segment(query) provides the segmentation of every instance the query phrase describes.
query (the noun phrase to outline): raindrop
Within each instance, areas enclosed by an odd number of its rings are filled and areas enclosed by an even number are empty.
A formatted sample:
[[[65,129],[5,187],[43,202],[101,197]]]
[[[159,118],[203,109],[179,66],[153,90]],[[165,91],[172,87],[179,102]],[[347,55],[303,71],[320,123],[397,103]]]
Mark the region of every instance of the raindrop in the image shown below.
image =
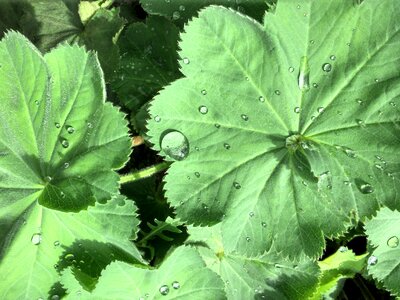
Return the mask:
[[[318,84],[317,83],[313,83],[313,87],[316,88],[318,87]]]
[[[59,246],[60,244],[60,242],[58,241],[56,241],[53,243],[55,247]]]
[[[203,89],[201,92],[202,95],[206,95],[207,93],[207,91]]]
[[[350,186],[351,184],[351,182],[349,181],[345,181],[343,182],[346,186]]]
[[[347,156],[351,158],[355,158],[356,156],[356,152],[350,148],[344,147],[342,147],[343,150]]]
[[[179,7],[180,12],[181,11],[185,11],[185,6],[181,5]]]
[[[343,253],[348,251],[348,248],[344,246],[342,246],[339,248],[339,252]]]
[[[35,104],[38,105],[39,105],[40,102],[37,100],[35,100]]]
[[[318,107],[317,110],[318,113],[321,114],[325,111],[324,107]]]
[[[197,151],[199,151],[199,147],[196,146],[194,149]]]
[[[180,287],[180,283],[178,281],[174,281],[173,283],[172,281],[172,287],[175,289],[179,289]]]
[[[316,42],[314,40],[310,40],[310,44],[314,44]]]
[[[375,168],[380,169],[378,170],[382,170],[385,168],[383,166],[379,164],[375,164],[375,166],[374,164]]]
[[[301,112],[301,108],[299,107],[295,107],[294,110],[294,112],[298,114],[299,113]]]
[[[260,96],[259,99],[260,102],[265,102],[265,100],[263,96]]]
[[[56,122],[55,125],[56,128],[60,128],[61,127],[60,123]]]
[[[308,91],[309,89],[309,75],[310,71],[307,57],[305,56],[303,56],[300,61],[300,68],[298,78],[298,85],[300,90],[304,91]]]
[[[261,224],[263,228],[264,226],[264,229],[267,225],[266,222],[262,222]]]
[[[67,162],[65,162],[64,165],[64,169],[66,169],[71,165]]]
[[[378,261],[377,257],[372,255],[372,256],[369,257],[367,263],[370,267],[371,266],[376,265]]]
[[[360,119],[356,119],[357,126],[358,125],[361,127],[365,127],[366,125],[364,121]]]
[[[217,128],[220,128],[220,124],[216,123],[214,126]]]
[[[317,118],[315,116],[311,116],[311,121],[313,121]]]
[[[227,151],[228,150],[232,147],[227,143],[224,143],[224,147]]]
[[[92,127],[93,129],[93,124],[90,122],[88,122],[87,125],[87,127],[91,129]]]
[[[199,172],[195,172],[194,174],[198,179],[200,177],[200,173]]]
[[[241,117],[244,121],[248,121],[248,116],[246,114],[242,114]]]
[[[208,112],[208,108],[205,106],[203,105],[198,108],[198,109],[201,114],[207,114]]]
[[[233,184],[234,188],[239,189],[241,188],[241,186],[238,182],[234,182]]]
[[[58,300],[61,298],[57,295],[53,295],[51,298],[51,300]]]
[[[189,64],[190,62],[191,61],[187,58],[184,58],[183,61],[184,64]]]
[[[162,295],[167,295],[169,292],[169,287],[166,285],[162,285],[159,289],[159,291],[161,294]]]
[[[294,72],[294,68],[293,67],[289,67],[289,69],[288,69],[290,73],[293,73]]]
[[[379,78],[378,80],[377,78],[373,81],[378,82],[379,82]]]
[[[318,189],[319,191],[326,190],[326,189],[331,190],[332,188],[332,176],[330,172],[331,171],[327,171],[322,173],[318,176]]]
[[[275,92],[273,92],[277,95],[280,95],[281,94],[280,90],[275,90]]]
[[[333,62],[336,58],[336,56],[335,55],[331,55],[330,58]]]
[[[178,20],[180,18],[180,14],[179,11],[175,11],[174,13],[173,11],[172,18],[174,20]]]
[[[359,105],[363,105],[364,103],[365,102],[361,99],[356,99],[356,101]]]
[[[372,185],[364,181],[358,179],[357,181],[356,179],[356,185],[360,192],[364,194],[369,194],[374,192],[374,189]]]
[[[75,258],[73,254],[71,253],[67,253],[64,257],[64,260],[65,258],[66,262],[71,263],[73,263]]]
[[[394,248],[398,247],[399,243],[399,238],[396,236],[392,236],[392,237],[388,239],[387,244],[390,248]]]
[[[297,9],[300,9],[302,7],[299,5],[297,5]]]
[[[64,139],[61,141],[62,148],[63,147],[64,148],[68,148],[69,147],[69,143],[68,140]]]
[[[154,121],[156,122],[160,122],[161,121],[161,117],[159,117],[158,115],[154,117]]]
[[[60,197],[63,198],[65,198],[65,193],[61,191],[60,193]]]
[[[396,103],[392,101],[388,103],[393,107],[396,107]]]
[[[206,204],[202,204],[202,206],[204,210],[208,210],[208,206]]]
[[[52,181],[52,177],[50,176],[46,176],[45,179],[46,182],[51,182]]]
[[[161,141],[160,146],[166,155],[175,160],[180,161],[184,159],[188,156],[189,152],[189,143],[185,135],[178,131],[170,131],[163,135]]]
[[[36,233],[32,235],[31,240],[32,244],[37,245],[39,245],[41,242],[42,238],[40,233]]]
[[[66,128],[68,133],[71,134],[75,132],[75,128],[71,126],[67,126],[67,128]]]
[[[251,241],[250,237],[246,237],[246,241],[249,242]]]
[[[249,212],[249,216],[252,217],[254,217],[255,213],[254,215],[254,212]]]
[[[322,70],[325,72],[330,72],[332,69],[332,67],[330,63],[326,63],[322,65]]]

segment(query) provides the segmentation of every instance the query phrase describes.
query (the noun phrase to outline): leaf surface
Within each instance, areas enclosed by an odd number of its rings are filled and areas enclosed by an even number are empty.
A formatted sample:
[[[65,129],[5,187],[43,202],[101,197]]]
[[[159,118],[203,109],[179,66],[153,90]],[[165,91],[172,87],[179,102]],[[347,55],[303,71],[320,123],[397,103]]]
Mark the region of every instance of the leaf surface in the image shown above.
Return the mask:
[[[368,273],[372,275],[377,280],[382,283],[385,288],[392,293],[400,297],[400,288],[399,284],[400,280],[400,212],[396,210],[393,211],[387,208],[382,208],[377,214],[376,216],[366,222],[365,228],[369,243],[374,249],[368,261]]]
[[[287,1],[278,2],[275,14],[266,14],[264,26],[236,12],[220,7],[211,7],[204,10],[186,26],[180,43],[181,70],[185,77],[176,81],[161,92],[151,104],[148,132],[155,149],[160,150],[160,145],[169,132],[176,131],[185,136],[187,144],[178,161],[172,164],[165,179],[166,195],[176,209],[178,216],[189,223],[206,225],[222,221],[222,234],[226,248],[250,255],[255,255],[272,248],[292,258],[305,254],[311,257],[321,256],[325,237],[332,237],[344,232],[350,219],[360,220],[373,214],[381,203],[392,208],[400,207],[399,160],[400,136],[399,115],[400,97],[398,48],[400,44],[399,2],[390,0],[385,2],[365,1],[359,6],[350,1],[304,1],[301,5]],[[163,149],[162,155],[171,155],[169,149]]]

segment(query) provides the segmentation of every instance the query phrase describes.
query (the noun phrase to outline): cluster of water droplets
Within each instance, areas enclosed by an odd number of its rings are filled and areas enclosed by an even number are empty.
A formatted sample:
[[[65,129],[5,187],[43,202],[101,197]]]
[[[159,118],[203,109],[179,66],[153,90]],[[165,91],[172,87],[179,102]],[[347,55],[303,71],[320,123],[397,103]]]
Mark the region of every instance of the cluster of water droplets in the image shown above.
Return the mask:
[[[170,289],[168,285],[164,284],[159,289],[159,293],[164,296],[168,295],[170,291]],[[178,281],[174,281],[171,283],[171,287],[175,290],[178,290],[181,286],[179,282]]]

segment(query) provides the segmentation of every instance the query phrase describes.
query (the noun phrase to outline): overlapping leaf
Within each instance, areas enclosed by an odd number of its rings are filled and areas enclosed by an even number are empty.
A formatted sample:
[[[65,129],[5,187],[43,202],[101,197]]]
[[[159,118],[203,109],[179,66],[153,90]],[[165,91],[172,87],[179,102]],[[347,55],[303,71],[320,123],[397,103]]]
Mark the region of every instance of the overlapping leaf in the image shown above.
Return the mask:
[[[164,262],[158,269],[151,270],[140,268],[121,262],[114,262],[103,271],[100,279],[95,289],[91,294],[82,290],[75,280],[75,275],[71,270],[64,272],[62,281],[64,286],[68,288],[69,295],[71,299],[75,299],[77,292],[82,299],[179,299],[216,299],[214,300],[226,299],[222,280],[213,272],[205,267],[204,263],[196,250],[189,247],[180,247],[175,250]]]
[[[148,129],[156,150],[160,148],[160,142],[170,131],[177,131],[186,138],[187,144],[179,157],[173,154],[172,158],[182,160],[172,165],[166,178],[166,195],[175,207],[179,217],[193,224],[210,224],[223,221],[222,235],[227,249],[253,255],[272,248],[294,258],[304,253],[312,257],[320,256],[324,245],[324,236],[332,237],[344,231],[349,218],[361,219],[374,213],[381,202],[391,208],[400,207],[399,163],[400,133],[399,109],[400,21],[396,16],[400,11],[400,4],[396,1],[379,2],[370,0],[356,6],[352,1],[304,1],[300,4],[284,1],[278,3],[275,14],[267,14],[264,26],[236,12],[220,7],[211,7],[204,10],[186,26],[180,45],[183,60],[182,71],[186,78],[178,80],[164,89],[152,104]]]
[[[28,40],[19,34],[11,32],[0,43],[0,102],[2,106],[0,114],[0,232],[1,274],[7,274],[7,278],[2,278],[0,290],[7,294],[15,289],[21,296],[31,298],[45,292],[45,286],[52,284],[47,280],[52,277],[52,272],[47,270],[54,263],[46,258],[57,256],[57,252],[52,252],[57,235],[60,242],[68,244],[75,234],[70,232],[73,228],[78,233],[82,224],[78,217],[61,212],[76,212],[95,204],[96,200],[103,203],[118,191],[118,175],[112,170],[119,168],[127,161],[130,150],[130,142],[124,117],[115,107],[105,103],[104,79],[96,56],[77,46],[60,46],[43,57]],[[100,238],[104,242],[103,233],[99,228],[98,235],[94,229],[89,233],[82,233],[81,238]],[[93,212],[112,214],[106,209],[96,206]],[[134,211],[129,204],[124,212],[134,218]],[[138,258],[138,252],[131,246],[130,253]],[[37,247],[41,235],[44,244]],[[115,243],[119,242],[117,228]],[[117,222],[125,222],[121,215]],[[63,236],[69,237],[66,241],[61,240]]]
[[[379,211],[377,215],[367,222],[365,226],[369,243],[374,248],[372,255],[369,259],[368,268],[368,272],[377,280],[382,283],[387,290],[400,297],[400,224],[400,211],[393,211],[387,208],[384,208]]]

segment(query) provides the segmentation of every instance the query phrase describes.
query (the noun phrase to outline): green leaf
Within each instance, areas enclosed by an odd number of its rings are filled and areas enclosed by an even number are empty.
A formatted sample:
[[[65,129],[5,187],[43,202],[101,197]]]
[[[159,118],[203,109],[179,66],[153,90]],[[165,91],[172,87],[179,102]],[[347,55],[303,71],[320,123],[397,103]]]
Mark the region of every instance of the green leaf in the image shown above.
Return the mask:
[[[156,225],[154,225],[149,222],[147,222],[147,226],[150,228],[150,232],[142,234],[144,235],[139,242],[140,243],[144,243],[149,240],[153,239],[156,237],[158,237],[166,241],[171,241],[174,239],[169,237],[163,232],[169,231],[167,232],[174,233],[180,233],[182,232],[177,226],[181,225],[180,222],[175,219],[168,217],[165,222],[156,219],[154,220],[155,224]]]
[[[361,273],[365,266],[366,262],[366,258],[367,254],[361,255],[354,255],[353,251],[349,250],[345,247],[340,247],[338,251],[332,255],[319,262],[318,262],[321,272],[321,274],[318,287],[315,292],[312,298],[316,300],[321,299],[325,296],[327,297],[333,293],[335,293],[338,287],[343,283],[345,279],[349,278],[353,278],[357,273]]]
[[[100,8],[107,8],[111,5],[113,4],[113,0],[99,0],[95,1],[81,1],[79,4],[79,8],[78,10],[80,18],[83,24],[87,23],[95,14]]]
[[[230,252],[225,250],[223,240],[221,234],[221,226],[219,224],[214,226],[205,228],[193,227],[189,227],[188,230],[190,237],[187,243],[197,245],[199,251],[208,267],[220,275],[225,283],[225,289],[229,299],[306,299],[311,296],[318,283],[318,279],[319,271],[317,263],[307,260],[303,260],[299,265],[285,260],[273,253],[269,253],[255,257],[250,258],[239,254],[234,251]]]
[[[135,211],[136,209],[132,201],[126,201],[124,197],[117,196],[105,204],[98,204],[78,213],[70,213],[49,209],[33,202],[14,223],[6,236],[1,232],[3,242],[0,249],[0,299],[32,299],[45,298],[53,283],[59,279],[57,271],[65,267],[75,251],[67,250],[76,239],[96,241],[107,244],[96,249],[108,248],[109,253],[115,253],[114,247],[123,251],[128,255],[128,261],[134,262],[141,261],[138,251],[129,239],[136,236],[138,222]],[[3,226],[4,217],[1,221]]]
[[[196,15],[199,10],[209,5],[221,5],[232,8],[238,11],[254,18],[260,21],[263,19],[267,7],[277,1],[271,0],[237,0],[233,1],[229,0],[198,0],[194,1],[180,0],[140,0],[141,3],[144,9],[150,14],[160,15],[168,17],[180,25],[183,25],[189,19]]]
[[[382,282],[384,287],[393,294],[394,294],[400,297],[400,288],[399,284],[400,280],[400,248],[399,244],[400,238],[400,211],[393,211],[387,208],[382,208],[377,214],[376,216],[366,222],[365,228],[369,243],[374,249],[368,261],[368,273],[372,275],[377,281]]]
[[[392,208],[399,207],[400,186],[398,173],[399,167],[400,134],[398,84],[400,61],[396,59],[400,43],[399,20],[400,5],[398,1],[365,1],[360,5],[344,1],[303,1],[301,6],[287,1],[279,2],[275,14],[267,14],[264,27],[239,13],[220,7],[211,7],[204,10],[186,26],[179,45],[184,62],[181,69],[185,77],[165,88],[152,103],[148,127],[154,149],[159,150],[166,132],[177,131],[186,137],[190,151],[185,160],[173,163],[165,179],[166,196],[176,208],[178,217],[189,223],[205,225],[223,221],[222,234],[226,248],[250,255],[255,255],[272,248],[292,258],[305,254],[311,257],[321,256],[325,237],[333,237],[345,232],[351,217],[357,221],[373,214],[382,203]],[[306,88],[307,77],[311,88]]]
[[[148,101],[163,87],[181,76],[177,59],[177,44],[179,32],[178,28],[168,20],[162,17],[151,16],[146,19],[146,23],[134,23],[127,27],[121,36],[118,42],[121,54],[121,62],[117,74],[111,84],[114,91],[118,94],[119,98],[125,106],[134,111]]]
[[[169,256],[159,268],[153,270],[140,268],[123,262],[115,262],[111,264],[104,270],[94,291],[90,294],[85,292],[80,294],[82,299],[138,299],[142,297],[150,299],[217,299],[226,299],[223,287],[223,283],[220,277],[207,268],[196,250],[188,247],[179,247]],[[74,275],[70,269],[64,273],[62,279],[63,285],[67,287],[71,298],[81,291],[79,287],[73,280]]]

